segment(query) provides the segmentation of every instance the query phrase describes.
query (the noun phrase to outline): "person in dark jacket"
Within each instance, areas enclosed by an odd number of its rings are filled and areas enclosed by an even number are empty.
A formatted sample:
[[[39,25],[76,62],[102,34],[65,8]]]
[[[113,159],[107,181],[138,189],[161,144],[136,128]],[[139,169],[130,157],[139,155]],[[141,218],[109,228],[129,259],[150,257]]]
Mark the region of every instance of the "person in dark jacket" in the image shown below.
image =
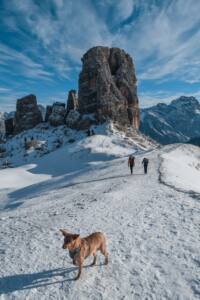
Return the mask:
[[[142,165],[143,163],[144,169],[144,173],[147,174],[148,165],[149,161],[147,158],[143,158]]]
[[[87,132],[86,132],[88,137],[92,135],[91,134],[90,129],[88,129]]]
[[[130,154],[128,161],[128,167],[130,167],[131,174],[133,174],[133,168],[135,164],[135,157],[131,155]]]

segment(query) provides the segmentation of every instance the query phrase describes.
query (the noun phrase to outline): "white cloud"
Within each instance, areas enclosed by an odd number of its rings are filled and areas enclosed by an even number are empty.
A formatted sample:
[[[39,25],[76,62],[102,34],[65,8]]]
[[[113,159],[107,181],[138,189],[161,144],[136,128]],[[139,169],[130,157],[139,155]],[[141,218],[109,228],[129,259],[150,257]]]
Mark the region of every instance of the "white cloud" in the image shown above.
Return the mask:
[[[15,0],[10,0],[7,9],[18,13],[19,26],[26,26],[32,35],[36,37],[45,50],[45,54],[42,63],[55,69],[63,77],[69,77],[71,59],[71,65],[76,64],[80,64],[80,58],[87,49],[93,46],[100,45],[105,45],[109,46],[113,45],[125,48],[134,58],[139,74],[139,79],[159,79],[169,74],[189,82],[199,81],[199,77],[198,73],[200,53],[200,31],[192,32],[199,23],[200,2],[193,0],[184,1],[186,0],[167,1],[163,2],[162,6],[156,5],[154,1],[123,0],[119,1],[109,0],[105,0],[97,1],[97,7],[93,6],[92,1],[87,0],[83,1],[79,0],[73,1],[53,0],[45,2],[46,6],[44,10],[42,5],[38,5],[32,0],[21,1]],[[136,20],[111,33],[110,26],[116,25],[129,18],[135,8],[140,8],[140,13]],[[109,13],[112,13],[113,19],[109,21]],[[188,70],[191,64],[193,68],[192,72]],[[54,15],[52,12],[51,7],[54,7]],[[191,60],[191,56],[195,62],[194,64]]]
[[[31,58],[26,55],[7,46],[1,43],[0,44],[0,64],[10,66],[11,63],[11,65],[16,74],[14,75],[21,75],[26,77],[38,79],[49,80],[52,75],[51,73],[45,70],[42,64],[34,62]],[[8,68],[7,70],[8,74],[10,71]]]
[[[11,89],[3,87],[0,87],[0,94],[6,93],[10,91],[11,91]]]
[[[11,30],[23,38],[21,52],[0,43],[0,63],[3,67],[7,66],[10,73],[9,64],[12,64],[11,70],[30,79],[52,80],[59,78],[71,79],[71,73],[80,69],[81,63],[80,59],[86,50],[93,46],[101,45],[122,47],[134,58],[137,74],[139,81],[152,79],[156,81],[173,80],[181,80],[191,84],[200,82],[200,22],[199,17],[200,1],[192,0],[172,0],[160,1],[162,4],[155,4],[159,1],[149,0],[95,0],[53,0],[37,2],[33,0],[20,1],[16,0],[4,1],[6,13],[4,23]],[[164,101],[172,95],[159,94],[155,100],[154,95],[141,95],[141,102],[146,103],[163,99]],[[136,17],[129,23],[125,21],[136,11]]]

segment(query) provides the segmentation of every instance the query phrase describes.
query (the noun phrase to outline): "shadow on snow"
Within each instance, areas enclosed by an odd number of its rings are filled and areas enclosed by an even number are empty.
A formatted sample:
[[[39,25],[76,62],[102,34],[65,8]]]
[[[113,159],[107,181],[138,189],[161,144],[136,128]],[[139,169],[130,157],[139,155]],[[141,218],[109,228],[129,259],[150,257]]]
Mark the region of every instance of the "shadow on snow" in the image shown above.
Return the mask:
[[[11,293],[16,291],[20,291],[28,289],[43,287],[55,284],[61,284],[65,282],[67,282],[74,281],[74,277],[78,274],[75,273],[78,271],[78,267],[72,267],[70,268],[59,268],[45,271],[37,272],[39,273],[22,274],[18,274],[4,277],[0,278],[0,295],[2,294],[6,294]],[[87,265],[83,267],[88,269],[91,265]],[[98,267],[103,266],[102,264],[99,264]],[[61,277],[60,279],[57,277]]]

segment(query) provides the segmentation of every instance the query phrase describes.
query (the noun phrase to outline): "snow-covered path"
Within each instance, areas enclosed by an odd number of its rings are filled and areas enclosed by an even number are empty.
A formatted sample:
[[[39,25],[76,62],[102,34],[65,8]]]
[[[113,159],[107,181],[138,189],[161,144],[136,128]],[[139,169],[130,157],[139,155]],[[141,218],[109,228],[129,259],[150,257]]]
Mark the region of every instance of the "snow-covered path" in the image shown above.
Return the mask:
[[[2,211],[0,215],[1,237],[0,253],[1,273],[0,284],[1,300],[10,299],[107,299],[200,299],[200,228],[199,223],[200,201],[188,194],[177,191],[159,182],[159,153],[156,149],[148,154],[150,161],[149,175],[144,175],[141,165],[142,156],[136,156],[136,164],[133,176],[129,175],[127,167],[127,158],[95,163],[85,173],[75,176],[57,189],[48,189],[28,198],[22,205],[10,210]],[[72,265],[67,252],[62,249],[62,238],[58,231],[59,228],[65,228],[75,233],[79,233],[83,236],[95,231],[102,231],[106,233],[108,239],[109,259],[109,266],[102,265],[103,257],[98,256],[97,267],[87,267],[90,261],[86,260],[82,278],[76,282],[71,280],[78,269]]]

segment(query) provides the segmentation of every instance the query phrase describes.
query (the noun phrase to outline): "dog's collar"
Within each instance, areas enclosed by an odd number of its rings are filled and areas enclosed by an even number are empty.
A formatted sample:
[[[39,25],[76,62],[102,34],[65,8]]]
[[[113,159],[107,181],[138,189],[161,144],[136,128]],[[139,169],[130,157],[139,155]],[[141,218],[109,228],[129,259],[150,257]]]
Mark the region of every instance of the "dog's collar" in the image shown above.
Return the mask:
[[[72,250],[69,250],[69,254],[72,259],[73,259],[76,254],[80,253],[81,248],[79,247],[76,248]]]

